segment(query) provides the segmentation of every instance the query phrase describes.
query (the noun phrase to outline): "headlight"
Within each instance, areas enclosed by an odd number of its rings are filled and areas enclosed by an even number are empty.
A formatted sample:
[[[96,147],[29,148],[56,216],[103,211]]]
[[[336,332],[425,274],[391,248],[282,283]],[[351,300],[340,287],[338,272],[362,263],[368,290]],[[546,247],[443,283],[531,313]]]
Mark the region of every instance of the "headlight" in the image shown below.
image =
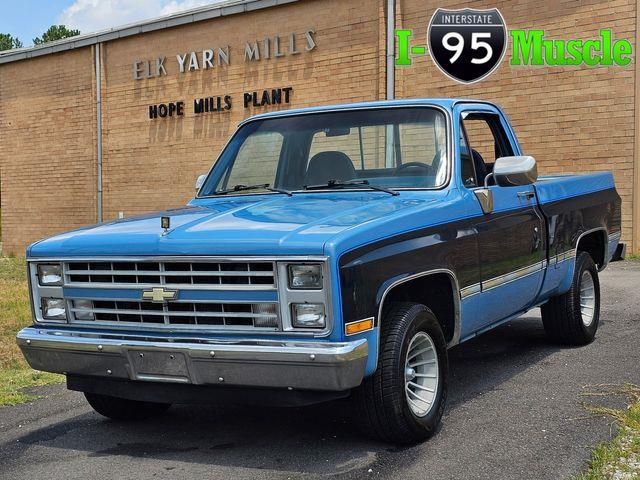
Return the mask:
[[[94,320],[94,314],[90,311],[93,307],[93,300],[74,300],[73,303],[74,311],[74,315],[77,320]]]
[[[292,308],[293,312],[293,326],[297,328],[324,328],[326,324],[324,305],[322,304],[308,304],[293,304]]]
[[[64,299],[56,298],[41,298],[42,306],[42,310],[43,318],[47,320],[66,320],[66,308]]]
[[[38,264],[37,269],[38,281],[41,286],[59,286],[63,284],[63,279],[62,268],[61,264]]]
[[[300,265],[289,265],[289,288],[294,289],[315,290],[322,289],[323,285],[322,272],[322,266],[318,264],[304,264]]]

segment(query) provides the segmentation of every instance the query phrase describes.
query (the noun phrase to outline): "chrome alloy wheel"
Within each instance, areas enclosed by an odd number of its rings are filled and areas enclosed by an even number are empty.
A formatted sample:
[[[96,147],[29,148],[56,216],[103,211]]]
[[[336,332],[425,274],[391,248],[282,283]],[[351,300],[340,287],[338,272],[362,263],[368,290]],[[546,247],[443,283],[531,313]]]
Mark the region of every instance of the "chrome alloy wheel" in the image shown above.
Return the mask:
[[[586,270],[581,274],[580,285],[580,306],[582,321],[585,327],[589,327],[593,323],[596,305],[595,294],[595,287],[593,277],[590,271]]]
[[[433,341],[429,335],[424,332],[419,332],[414,335],[409,344],[405,364],[405,393],[408,404],[413,414],[419,417],[424,417],[430,412],[436,400],[438,389],[439,370],[437,352]]]

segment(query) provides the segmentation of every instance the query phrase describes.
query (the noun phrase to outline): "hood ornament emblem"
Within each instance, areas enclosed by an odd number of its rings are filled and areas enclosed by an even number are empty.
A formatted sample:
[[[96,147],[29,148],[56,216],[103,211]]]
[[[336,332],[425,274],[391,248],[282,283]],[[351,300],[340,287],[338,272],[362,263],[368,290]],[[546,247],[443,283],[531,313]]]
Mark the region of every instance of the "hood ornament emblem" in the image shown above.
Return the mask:
[[[165,232],[166,234],[170,228],[170,217],[168,216],[162,216],[161,219],[161,228],[163,228]]]

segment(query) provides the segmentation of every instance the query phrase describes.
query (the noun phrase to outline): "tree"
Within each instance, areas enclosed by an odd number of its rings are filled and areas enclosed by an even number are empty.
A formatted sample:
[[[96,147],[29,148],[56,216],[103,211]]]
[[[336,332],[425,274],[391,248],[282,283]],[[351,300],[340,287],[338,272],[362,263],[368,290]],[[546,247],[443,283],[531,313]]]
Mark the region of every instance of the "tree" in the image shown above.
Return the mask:
[[[11,34],[0,33],[0,51],[7,50],[15,48],[22,48],[23,46],[22,42],[18,38],[14,38]]]
[[[69,29],[64,25],[52,25],[47,31],[43,33],[41,37],[37,37],[33,39],[34,45],[41,45],[41,44],[66,38],[76,36],[80,34],[80,31],[76,29]]]

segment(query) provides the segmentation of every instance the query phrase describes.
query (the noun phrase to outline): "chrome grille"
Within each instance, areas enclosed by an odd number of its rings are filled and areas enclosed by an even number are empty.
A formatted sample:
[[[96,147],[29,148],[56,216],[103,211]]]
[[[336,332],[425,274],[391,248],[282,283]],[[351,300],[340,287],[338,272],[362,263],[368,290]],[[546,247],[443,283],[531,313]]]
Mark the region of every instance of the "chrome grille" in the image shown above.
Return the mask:
[[[73,261],[64,263],[66,285],[105,284],[120,284],[124,287],[135,285],[152,286],[156,285],[183,286],[235,287],[275,288],[275,282],[274,263],[269,261],[182,261],[178,260],[163,261]]]
[[[72,321],[76,323],[94,323],[118,325],[140,324],[152,326],[157,325],[185,326],[232,327],[236,329],[245,327],[253,329],[259,328],[273,330],[277,329],[279,324],[277,303],[230,303],[181,301],[165,303],[158,303],[124,300],[93,300],[73,298],[68,300],[72,314]]]

